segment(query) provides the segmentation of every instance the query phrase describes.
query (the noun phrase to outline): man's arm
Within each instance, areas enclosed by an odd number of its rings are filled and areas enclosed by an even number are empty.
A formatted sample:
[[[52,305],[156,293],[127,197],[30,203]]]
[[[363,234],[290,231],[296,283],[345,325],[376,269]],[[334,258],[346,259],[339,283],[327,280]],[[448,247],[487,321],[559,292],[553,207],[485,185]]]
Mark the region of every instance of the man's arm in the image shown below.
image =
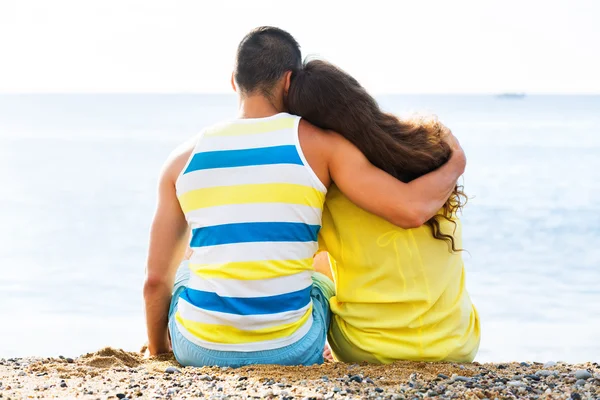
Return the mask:
[[[148,339],[148,350],[151,356],[171,351],[168,335],[168,314],[175,275],[186,248],[188,235],[188,225],[180,206],[176,195],[175,182],[179,173],[183,168],[192,150],[181,152],[172,156],[166,164],[160,176],[158,192],[158,202],[151,229],[149,251],[143,292],[144,296]]]
[[[449,161],[438,169],[408,183],[402,182],[371,164],[363,154],[354,145],[338,134],[334,133],[328,133],[330,143],[329,147],[328,164],[331,177],[342,192],[353,202],[360,207],[387,220],[392,223],[403,228],[414,228],[420,226],[436,214],[446,201],[454,188],[458,179],[464,171],[466,164],[466,158],[457,140],[449,133],[448,140],[452,150],[452,155]]]

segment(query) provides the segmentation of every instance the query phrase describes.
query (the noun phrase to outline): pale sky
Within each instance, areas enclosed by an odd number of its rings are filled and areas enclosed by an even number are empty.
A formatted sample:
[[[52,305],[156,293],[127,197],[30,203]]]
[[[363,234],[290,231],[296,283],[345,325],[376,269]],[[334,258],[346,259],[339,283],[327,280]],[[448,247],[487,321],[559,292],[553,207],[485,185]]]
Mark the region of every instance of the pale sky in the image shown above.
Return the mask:
[[[304,55],[317,55],[343,67],[374,93],[488,93],[511,92],[546,93],[600,93],[600,1],[588,0],[420,1],[320,1],[212,0],[0,0],[0,92],[230,92],[229,80],[236,46],[245,33],[259,25],[274,25],[289,31],[301,44]]]

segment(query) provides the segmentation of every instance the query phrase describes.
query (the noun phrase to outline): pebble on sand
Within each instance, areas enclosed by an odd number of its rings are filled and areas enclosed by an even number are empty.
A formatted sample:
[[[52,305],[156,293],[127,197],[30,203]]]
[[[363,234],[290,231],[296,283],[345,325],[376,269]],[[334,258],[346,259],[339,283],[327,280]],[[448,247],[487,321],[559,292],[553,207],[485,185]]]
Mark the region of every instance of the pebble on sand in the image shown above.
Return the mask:
[[[575,373],[575,378],[579,380],[586,380],[592,377],[592,375],[589,371],[581,369],[582,370],[577,370]]]
[[[471,382],[474,381],[470,378],[462,376],[454,376],[453,379],[453,381],[464,382]]]
[[[575,385],[581,387],[581,386],[585,386],[586,382],[586,380],[582,379],[580,379],[575,382]]]
[[[524,387],[528,386],[523,382],[521,381],[509,381],[507,384],[507,386],[512,387]]]

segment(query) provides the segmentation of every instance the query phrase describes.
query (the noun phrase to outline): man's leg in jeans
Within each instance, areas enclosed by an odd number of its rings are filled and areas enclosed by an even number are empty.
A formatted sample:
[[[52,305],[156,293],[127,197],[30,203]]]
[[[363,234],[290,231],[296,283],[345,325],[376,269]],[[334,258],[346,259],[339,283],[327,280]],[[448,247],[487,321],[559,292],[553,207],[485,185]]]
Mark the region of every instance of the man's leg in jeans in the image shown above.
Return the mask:
[[[312,295],[315,308],[319,302],[319,308],[321,308],[324,316],[326,333],[328,331],[331,319],[331,312],[329,308],[329,299],[335,295],[335,288],[333,280],[332,271],[329,258],[327,252],[321,252],[315,256],[314,263],[315,272],[313,275],[313,291]],[[333,361],[333,357],[329,345],[325,343],[323,354],[323,358],[327,361]]]
[[[188,264],[189,264],[188,260],[184,260],[180,265],[176,273],[175,280],[172,292],[172,296],[169,310],[168,319],[168,326],[171,327],[171,321],[177,309],[178,300],[181,293],[188,285],[190,277],[190,272]],[[173,350],[172,334],[169,329],[169,338],[171,341],[171,350]]]
[[[172,297],[169,310],[169,321],[176,310],[177,303],[179,296],[183,290],[187,287],[190,277],[189,262],[185,259],[180,265],[176,273],[175,280],[172,292]]]

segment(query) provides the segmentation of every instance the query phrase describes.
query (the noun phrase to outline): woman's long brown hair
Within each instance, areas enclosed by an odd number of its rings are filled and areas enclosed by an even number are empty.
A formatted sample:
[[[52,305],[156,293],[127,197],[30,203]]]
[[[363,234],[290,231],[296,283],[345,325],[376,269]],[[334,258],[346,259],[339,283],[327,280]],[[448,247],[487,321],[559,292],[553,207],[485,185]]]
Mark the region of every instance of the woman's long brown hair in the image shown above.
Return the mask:
[[[294,73],[286,100],[288,111],[302,117],[318,127],[338,132],[360,149],[371,163],[404,182],[408,182],[436,169],[450,159],[451,149],[444,139],[449,130],[433,116],[424,116],[402,119],[392,114],[383,112],[376,101],[353,77],[330,63],[320,60],[306,62],[303,69]],[[425,223],[431,228],[434,238],[446,241],[453,252],[463,250],[456,248],[453,234],[441,232],[440,217],[457,225],[454,219],[457,213],[466,204],[466,197],[461,186],[457,185],[439,213]]]

